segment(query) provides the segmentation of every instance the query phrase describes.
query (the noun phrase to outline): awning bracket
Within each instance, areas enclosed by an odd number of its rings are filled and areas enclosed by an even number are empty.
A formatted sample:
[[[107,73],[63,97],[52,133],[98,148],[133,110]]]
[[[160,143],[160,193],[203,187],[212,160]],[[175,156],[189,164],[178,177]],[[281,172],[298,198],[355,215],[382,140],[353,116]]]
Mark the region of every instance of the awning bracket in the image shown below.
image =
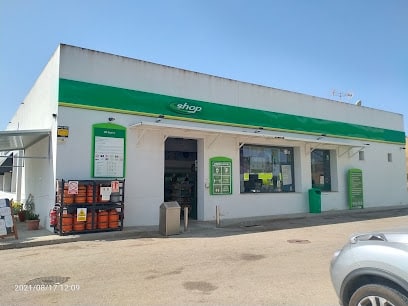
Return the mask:
[[[146,130],[142,130],[140,134],[137,138],[136,140],[136,144],[140,144],[139,143],[143,138],[146,132]]]
[[[212,141],[208,144],[207,148],[210,148],[216,141],[220,136],[220,133],[219,133],[217,134],[216,134]]]

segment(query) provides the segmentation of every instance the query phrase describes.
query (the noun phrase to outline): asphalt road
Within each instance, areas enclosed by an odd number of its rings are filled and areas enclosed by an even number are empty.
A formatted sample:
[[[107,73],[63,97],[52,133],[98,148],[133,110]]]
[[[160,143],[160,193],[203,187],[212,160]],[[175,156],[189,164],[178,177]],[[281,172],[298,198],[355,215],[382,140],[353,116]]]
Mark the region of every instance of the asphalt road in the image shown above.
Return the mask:
[[[398,230],[407,228],[408,216],[370,218],[360,215],[349,220],[334,216],[318,219],[314,223],[305,225],[302,220],[286,220],[244,225],[245,231],[230,228],[216,229],[204,235],[180,235],[168,237],[141,237],[111,240],[81,241],[61,244],[0,251],[1,271],[0,284],[1,292],[0,305],[292,305],[301,306],[338,305],[337,298],[330,282],[329,265],[333,252],[341,247],[352,233],[387,229]]]

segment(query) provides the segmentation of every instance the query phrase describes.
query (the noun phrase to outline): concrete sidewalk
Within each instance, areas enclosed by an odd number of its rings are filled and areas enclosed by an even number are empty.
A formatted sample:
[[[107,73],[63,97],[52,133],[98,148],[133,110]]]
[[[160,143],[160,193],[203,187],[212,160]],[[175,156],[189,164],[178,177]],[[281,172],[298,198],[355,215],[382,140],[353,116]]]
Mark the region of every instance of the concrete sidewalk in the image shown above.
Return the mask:
[[[341,223],[383,218],[396,217],[408,215],[408,205],[401,206],[333,211],[323,212],[319,214],[315,214],[307,213],[239,219],[227,220],[221,220],[220,226],[217,227],[215,221],[200,221],[190,220],[186,231],[182,220],[180,224],[180,234],[171,236],[176,238],[193,237],[214,237],[243,234],[253,232],[282,230],[292,228],[315,226],[327,224]],[[19,239],[17,241],[13,235],[0,240],[0,249],[7,249],[28,247],[63,243],[79,241],[100,240],[111,240],[128,239],[145,237],[168,238],[159,233],[159,226],[151,226],[124,227],[123,231],[100,232],[61,236],[53,233],[44,228],[37,230],[26,230],[26,223],[16,222]]]

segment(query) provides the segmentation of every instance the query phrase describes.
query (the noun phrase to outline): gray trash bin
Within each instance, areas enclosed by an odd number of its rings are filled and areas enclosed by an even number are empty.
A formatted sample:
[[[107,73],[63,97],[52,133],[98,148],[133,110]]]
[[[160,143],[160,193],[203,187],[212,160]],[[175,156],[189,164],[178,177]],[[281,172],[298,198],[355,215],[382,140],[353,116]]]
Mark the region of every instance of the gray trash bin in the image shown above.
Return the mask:
[[[160,234],[167,236],[171,235],[180,234],[180,207],[177,201],[171,202],[163,202],[160,206],[160,213],[159,228]]]

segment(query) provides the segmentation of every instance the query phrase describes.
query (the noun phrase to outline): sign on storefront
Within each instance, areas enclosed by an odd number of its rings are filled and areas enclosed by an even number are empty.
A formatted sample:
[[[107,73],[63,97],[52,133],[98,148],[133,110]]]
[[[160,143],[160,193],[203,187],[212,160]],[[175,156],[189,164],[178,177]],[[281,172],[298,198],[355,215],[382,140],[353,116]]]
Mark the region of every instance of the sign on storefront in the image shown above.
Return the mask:
[[[126,128],[122,126],[110,123],[93,124],[93,140],[92,175],[93,177],[114,178],[121,178],[125,176],[125,162]]]
[[[363,208],[363,185],[362,170],[360,169],[349,169],[348,174],[348,200],[350,209],[357,208]]]
[[[221,195],[232,194],[232,159],[225,157],[214,157],[210,159],[210,174],[211,178],[210,185],[210,194],[215,195]]]

